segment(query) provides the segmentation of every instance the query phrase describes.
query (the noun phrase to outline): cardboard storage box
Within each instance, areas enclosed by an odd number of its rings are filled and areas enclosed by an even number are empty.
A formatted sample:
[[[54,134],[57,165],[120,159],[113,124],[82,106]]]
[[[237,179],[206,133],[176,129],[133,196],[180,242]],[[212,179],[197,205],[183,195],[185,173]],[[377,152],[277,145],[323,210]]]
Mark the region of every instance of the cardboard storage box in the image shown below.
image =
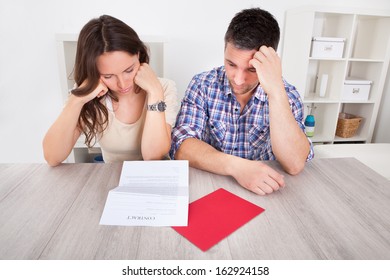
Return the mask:
[[[343,56],[343,52],[344,48],[345,38],[323,37],[313,37],[312,42],[312,44],[311,57],[316,58],[342,58]]]
[[[342,100],[349,101],[367,101],[368,99],[372,81],[356,79],[353,78],[349,78],[344,81],[344,86],[342,96]]]

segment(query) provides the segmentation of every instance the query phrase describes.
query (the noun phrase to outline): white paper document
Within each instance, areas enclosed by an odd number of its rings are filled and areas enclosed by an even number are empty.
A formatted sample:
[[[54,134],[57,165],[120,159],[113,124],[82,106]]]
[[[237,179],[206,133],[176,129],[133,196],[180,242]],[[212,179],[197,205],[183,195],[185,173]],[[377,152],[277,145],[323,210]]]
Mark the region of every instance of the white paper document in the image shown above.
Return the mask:
[[[168,160],[160,161],[124,161],[120,179],[119,186],[109,192],[100,222],[100,224],[105,225],[142,226],[187,226],[188,220],[189,191],[188,174],[188,161]]]

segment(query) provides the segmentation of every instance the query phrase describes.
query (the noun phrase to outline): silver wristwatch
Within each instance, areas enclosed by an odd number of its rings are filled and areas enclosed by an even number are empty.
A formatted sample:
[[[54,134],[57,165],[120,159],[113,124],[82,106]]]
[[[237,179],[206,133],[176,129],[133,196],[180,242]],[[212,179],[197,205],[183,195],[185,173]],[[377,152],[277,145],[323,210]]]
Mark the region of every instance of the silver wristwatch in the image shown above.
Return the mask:
[[[159,102],[149,105],[147,105],[147,110],[150,111],[154,111],[163,112],[165,111],[167,106],[165,102],[163,101],[159,101]]]

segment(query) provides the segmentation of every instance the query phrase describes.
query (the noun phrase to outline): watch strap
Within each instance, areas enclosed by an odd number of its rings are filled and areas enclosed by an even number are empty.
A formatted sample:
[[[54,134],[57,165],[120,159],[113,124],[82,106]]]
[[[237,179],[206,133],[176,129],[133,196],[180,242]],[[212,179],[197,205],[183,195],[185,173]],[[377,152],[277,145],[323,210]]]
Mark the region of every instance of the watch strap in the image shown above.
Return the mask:
[[[161,101],[157,102],[153,104],[147,105],[147,110],[150,111],[154,111],[163,112],[165,111],[167,106],[165,102],[164,101]]]

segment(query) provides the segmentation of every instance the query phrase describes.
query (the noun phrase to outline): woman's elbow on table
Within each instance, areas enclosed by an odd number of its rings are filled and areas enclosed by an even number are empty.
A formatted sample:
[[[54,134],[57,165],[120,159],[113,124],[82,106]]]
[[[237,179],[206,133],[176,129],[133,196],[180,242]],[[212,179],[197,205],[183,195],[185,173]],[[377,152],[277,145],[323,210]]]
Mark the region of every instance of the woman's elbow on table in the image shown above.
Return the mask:
[[[50,154],[45,151],[44,152],[44,158],[49,166],[54,167],[60,165],[62,161],[59,161],[53,157],[54,156]]]
[[[147,161],[154,160],[161,160],[166,158],[169,151],[168,149],[166,152],[146,152],[142,153],[143,160]]]
[[[46,159],[47,164],[52,167],[55,167],[61,164],[61,162],[50,160]]]

